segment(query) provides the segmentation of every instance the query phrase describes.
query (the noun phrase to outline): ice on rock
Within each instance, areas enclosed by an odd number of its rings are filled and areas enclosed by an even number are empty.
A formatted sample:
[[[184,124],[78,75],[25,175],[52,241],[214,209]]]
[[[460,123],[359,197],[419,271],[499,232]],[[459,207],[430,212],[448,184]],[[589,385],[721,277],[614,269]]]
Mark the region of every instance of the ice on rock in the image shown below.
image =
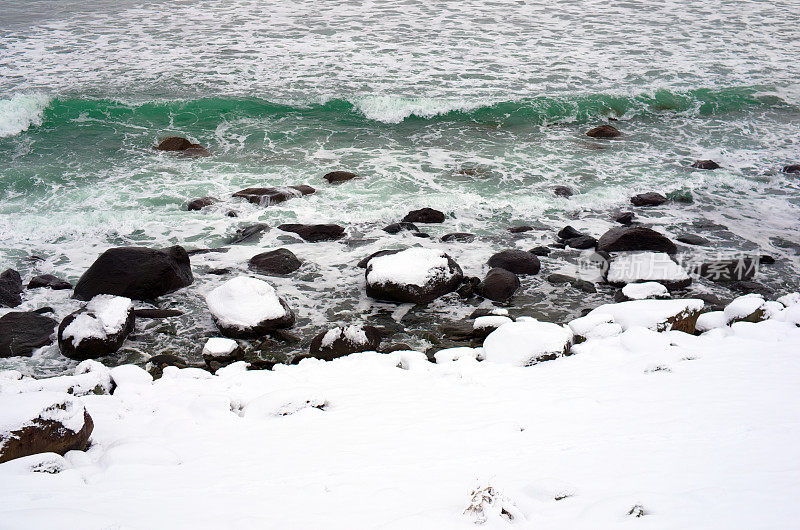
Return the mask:
[[[85,307],[86,311],[78,314],[63,330],[61,334],[64,340],[71,340],[74,347],[78,347],[81,342],[88,338],[105,340],[108,336],[120,333],[123,329],[132,310],[132,303],[129,298],[110,295],[97,295],[90,300]]]
[[[221,337],[213,337],[208,339],[202,351],[202,355],[205,357],[214,358],[225,358],[231,355],[238,347],[238,343],[232,339]]]
[[[685,269],[673,261],[669,254],[656,252],[626,252],[614,256],[611,260],[606,276],[607,282],[613,284],[627,284],[639,282],[658,282],[675,285],[689,285],[691,279]]]
[[[724,313],[728,323],[753,317],[757,318],[756,312],[763,309],[765,301],[762,295],[753,293],[737,297],[724,308]]]
[[[628,299],[637,300],[655,298],[664,298],[669,297],[669,291],[665,286],[657,282],[644,282],[640,283],[629,283],[622,288],[622,292]]]
[[[573,338],[573,334],[569,327],[544,322],[532,321],[518,321],[505,324],[488,335],[483,344],[485,361],[512,364],[519,366],[527,366],[543,360],[549,360],[568,353]]]
[[[616,323],[626,330],[634,326],[640,326],[659,331],[665,331],[671,329],[677,329],[685,331],[691,328],[690,332],[694,330],[693,319],[704,308],[704,301],[697,299],[678,299],[674,300],[637,300],[611,304],[604,304],[591,311],[587,316],[602,314],[610,314]],[[689,327],[682,329],[684,325]]]
[[[255,327],[265,321],[279,319],[286,316],[286,309],[282,304],[273,286],[262,280],[246,276],[239,276],[224,283],[207,294],[206,301],[210,311],[218,323],[226,327],[247,328]]]

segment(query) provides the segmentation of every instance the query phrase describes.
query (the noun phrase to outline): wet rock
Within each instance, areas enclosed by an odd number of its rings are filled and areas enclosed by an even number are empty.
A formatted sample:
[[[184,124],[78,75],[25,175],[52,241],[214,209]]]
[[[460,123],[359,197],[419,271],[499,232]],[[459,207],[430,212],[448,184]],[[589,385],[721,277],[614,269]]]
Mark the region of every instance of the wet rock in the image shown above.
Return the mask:
[[[227,239],[227,244],[239,244],[255,242],[259,241],[264,234],[268,232],[270,228],[267,224],[261,223],[255,223],[257,224],[248,225],[238,228],[234,234]]]
[[[16,356],[30,357],[34,350],[52,343],[51,339],[58,322],[35,312],[10,312],[0,317],[0,358]]]
[[[403,222],[418,223],[443,223],[445,219],[445,215],[443,212],[429,208],[422,208],[422,209],[411,211],[402,219]]]
[[[600,238],[597,244],[597,250],[607,252],[632,251],[643,251],[648,250],[658,252],[664,252],[668,254],[674,254],[678,251],[674,243],[664,236],[653,230],[645,227],[637,226],[622,226],[610,229]]]
[[[365,275],[367,295],[373,299],[399,303],[411,303],[424,304],[455,290],[460,286],[463,276],[461,268],[449,255],[435,249],[411,248],[397,253],[374,257],[368,261]]]
[[[533,248],[528,251],[529,252],[537,256],[547,256],[551,253],[551,249],[545,246],[538,246]]]
[[[451,322],[445,323],[439,326],[439,330],[444,338],[451,341],[466,341],[474,337],[474,328],[472,323],[460,321],[458,322]]]
[[[41,453],[55,453],[62,455],[71,450],[84,451],[88,446],[88,441],[93,429],[93,420],[80,402],[67,394],[55,392],[40,392],[33,396],[26,394],[7,394],[0,397],[0,406],[5,412],[9,424],[15,426],[8,430],[4,429],[5,425],[0,425],[0,463],[23,457]]]
[[[255,255],[249,260],[248,265],[250,269],[261,274],[272,275],[284,275],[292,273],[302,265],[301,261],[289,250],[285,248],[280,248],[275,250]]]
[[[290,327],[296,322],[294,313],[285,301],[279,297],[272,285],[260,279],[240,276],[227,281],[206,295],[206,302],[216,325],[223,335],[230,338],[242,339],[262,337],[275,329]]]
[[[58,328],[58,343],[61,353],[66,357],[77,360],[94,359],[117,351],[134,328],[135,317],[130,298],[107,295],[97,295],[84,308],[73,313],[64,318]]]
[[[693,163],[691,167],[694,168],[706,170],[712,170],[717,169],[721,167],[719,164],[712,160],[698,160]]]
[[[534,227],[533,227],[529,225],[517,225],[519,226],[510,227],[508,232],[516,234],[518,233],[522,233],[534,230]]]
[[[187,211],[197,211],[201,210],[206,207],[214,204],[219,201],[215,198],[210,196],[205,196],[207,197],[198,198],[191,200],[187,205]]]
[[[422,232],[413,232],[412,234],[414,237],[430,239],[431,238],[430,234]]]
[[[597,244],[597,239],[591,236],[585,235],[565,240],[565,245],[568,247],[578,249],[586,249],[595,248]]]
[[[205,273],[213,275],[219,275],[219,276],[228,274],[232,272],[232,268],[208,268],[205,272]]]
[[[591,129],[585,133],[587,136],[595,138],[615,138],[621,136],[622,133],[614,127],[608,124],[604,124]]]
[[[205,254],[210,253],[224,253],[230,250],[228,247],[221,247],[219,248],[206,248],[192,249],[187,251],[187,254],[190,256]]]
[[[471,233],[450,233],[441,237],[441,242],[455,242],[468,243],[472,242],[476,239],[476,235]]]
[[[345,171],[334,171],[326,174],[322,177],[326,180],[331,184],[336,184],[351,180],[358,177],[358,175],[354,173]]]
[[[340,239],[345,236],[345,229],[339,225],[333,224],[283,224],[277,227],[280,230],[297,234],[304,240],[308,242],[313,242],[332,241]]]
[[[620,214],[615,217],[615,221],[621,224],[626,225],[630,225],[634,221],[635,215],[633,212],[625,212]]]
[[[509,271],[515,274],[537,274],[540,269],[540,264],[539,260],[534,254],[516,249],[508,249],[493,255],[488,261],[488,265],[494,268],[501,268]]]
[[[459,296],[464,299],[467,299],[473,296],[476,292],[477,288],[481,282],[480,278],[476,277],[464,277],[461,284],[456,291]]]
[[[55,276],[47,274],[34,276],[27,285],[27,289],[42,288],[49,288],[53,290],[64,290],[71,289],[72,285],[68,282]]]
[[[555,186],[553,189],[554,194],[559,197],[566,198],[570,198],[573,194],[573,190],[567,186]]]
[[[774,295],[774,290],[767,286],[757,282],[744,280],[725,283],[724,285],[732,291],[742,294],[759,294],[766,298]]]
[[[556,273],[548,275],[547,280],[550,283],[556,284],[571,283],[576,278],[563,274]]]
[[[0,307],[14,307],[19,306],[22,302],[21,294],[23,290],[21,276],[15,269],[6,269],[0,276]]]
[[[383,232],[384,231],[390,234],[396,234],[402,231],[406,231],[417,232],[419,231],[418,227],[412,223],[408,222],[400,222],[398,223],[393,223],[383,228]]]
[[[633,205],[638,207],[647,206],[657,206],[663,204],[667,202],[667,198],[661,194],[654,192],[648,192],[633,196],[630,200]]]
[[[710,244],[710,241],[703,237],[695,234],[681,234],[676,238],[679,242],[691,245],[698,245],[702,246]]]
[[[404,249],[383,249],[385,250],[380,250],[369,255],[364,258],[358,262],[357,266],[360,268],[365,269],[370,259],[380,256],[395,254],[402,251]]]
[[[769,255],[761,255],[759,258],[759,262],[760,264],[769,265],[773,264],[776,262],[775,258]]]
[[[299,186],[277,187],[258,187],[243,189],[233,194],[233,198],[243,198],[254,204],[264,207],[284,202],[290,199],[312,194],[316,191],[313,187],[306,185],[297,185]]]
[[[310,345],[309,356],[328,361],[357,352],[372,351],[377,351],[383,336],[382,330],[373,326],[365,325],[350,325],[341,327],[336,327],[319,334],[313,338]]]
[[[82,276],[75,287],[73,297],[85,301],[99,294],[108,294],[122,296],[136,300],[151,300],[189,285],[193,282],[189,256],[182,246],[174,246],[166,249],[153,249],[142,247],[119,247],[110,249],[103,253]]]
[[[791,165],[787,165],[782,168],[782,172],[787,173],[800,173],[800,164],[789,164]]]
[[[547,282],[554,284],[568,284],[574,288],[589,293],[596,293],[596,288],[594,283],[589,281],[558,273],[554,273],[547,277]]]
[[[210,152],[206,148],[199,144],[193,143],[187,139],[182,137],[167,137],[161,141],[157,147],[157,149],[161,151],[178,152],[189,155],[198,156],[210,156]]]
[[[557,234],[557,237],[563,241],[583,236],[587,234],[585,234],[579,231],[572,226],[568,225],[560,230]]]
[[[159,319],[180,316],[184,314],[182,311],[170,309],[135,309],[134,314],[135,318]]]
[[[737,259],[730,259],[716,260],[700,264],[696,269],[696,271],[700,277],[714,281],[724,281],[751,280],[757,271],[758,267],[758,258],[750,256]]]
[[[472,319],[476,319],[480,317],[487,316],[509,316],[508,310],[504,308],[493,307],[491,308],[477,308],[470,314],[468,318]]]
[[[38,308],[33,310],[32,312],[35,313],[40,314],[55,313],[55,309],[49,306],[43,306],[45,307]]]
[[[515,274],[503,268],[491,268],[488,272],[483,281],[477,286],[476,291],[478,295],[493,301],[500,302],[504,302],[510,299],[520,287],[520,281]]]

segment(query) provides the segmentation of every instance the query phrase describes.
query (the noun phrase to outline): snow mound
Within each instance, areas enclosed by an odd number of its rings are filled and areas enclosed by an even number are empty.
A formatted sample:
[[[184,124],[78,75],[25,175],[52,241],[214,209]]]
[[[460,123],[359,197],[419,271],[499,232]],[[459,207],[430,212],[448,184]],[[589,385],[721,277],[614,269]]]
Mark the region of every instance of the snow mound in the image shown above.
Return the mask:
[[[793,292],[782,296],[777,299],[777,302],[780,302],[783,306],[788,307],[800,304],[800,292]]]
[[[671,329],[681,329],[683,323],[694,318],[704,306],[704,301],[697,299],[677,299],[675,300],[637,300],[611,304],[604,304],[591,311],[587,316],[602,314],[610,314],[616,323],[626,330],[634,326],[640,326],[659,331],[665,331]],[[687,324],[691,323],[692,332],[694,328],[694,322],[686,322]]]
[[[489,328],[498,328],[503,325],[514,321],[509,316],[492,315],[490,316],[483,316],[475,319],[473,325],[473,329],[478,330]]]
[[[669,297],[669,291],[664,285],[657,282],[644,282],[640,283],[629,283],[622,288],[622,292],[628,299],[637,300],[655,298],[664,298]]]
[[[124,297],[109,295],[97,295],[88,302],[84,312],[79,313],[62,331],[61,335],[64,340],[70,340],[73,346],[77,348],[83,340],[90,338],[104,340],[113,335],[120,333],[124,328],[130,313],[133,308],[131,299]]]
[[[618,335],[622,332],[622,327],[614,321],[613,315],[604,313],[591,314],[570,321],[568,325],[576,337],[576,339],[580,338],[586,340],[593,339],[606,338]]]
[[[220,337],[214,337],[208,339],[202,351],[202,355],[205,357],[214,358],[225,358],[231,355],[238,347],[238,343],[232,339]]]
[[[728,320],[723,311],[713,311],[711,312],[703,313],[698,318],[695,326],[697,331],[704,332],[712,329],[724,327],[728,324]]]
[[[448,348],[440,350],[434,354],[434,358],[437,364],[441,364],[449,362],[455,362],[462,358],[481,359],[483,352],[483,348],[457,347],[452,348]]]
[[[611,260],[606,277],[607,282],[613,284],[626,284],[640,282],[660,282],[675,285],[687,285],[691,282],[691,278],[683,268],[672,260],[668,254],[657,252],[633,252],[616,254]]]
[[[260,418],[274,416],[284,416],[293,414],[307,408],[323,409],[329,404],[322,394],[316,389],[308,387],[302,387],[293,389],[271,392],[258,397],[250,401],[244,409],[244,417]]]
[[[573,338],[573,334],[570,328],[550,323],[534,321],[518,321],[505,324],[488,335],[483,344],[485,361],[512,364],[518,366],[528,366],[543,360],[549,360],[567,354]]]
[[[241,276],[231,279],[214,289],[206,295],[206,301],[209,309],[215,319],[221,326],[245,329],[257,326],[265,321],[280,319],[287,315],[287,309],[283,306],[274,288],[268,283],[262,280],[246,276]]]
[[[90,394],[110,394],[113,385],[109,368],[94,360],[86,360],[79,363],[75,368],[73,375],[36,379],[36,378],[19,376],[15,379],[11,377],[4,379],[0,375],[0,393],[20,393],[45,391],[50,392],[66,393],[75,396],[82,396]]]
[[[760,318],[756,313],[763,309],[765,301],[762,295],[753,293],[737,297],[724,308],[724,314],[727,319],[728,323],[749,318]]]

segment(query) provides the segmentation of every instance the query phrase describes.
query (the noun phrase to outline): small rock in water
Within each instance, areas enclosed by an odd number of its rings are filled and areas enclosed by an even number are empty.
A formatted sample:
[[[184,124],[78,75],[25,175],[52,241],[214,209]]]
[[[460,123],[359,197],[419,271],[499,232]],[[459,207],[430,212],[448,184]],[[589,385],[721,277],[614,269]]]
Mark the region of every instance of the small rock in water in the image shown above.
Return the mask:
[[[577,230],[573,226],[568,225],[560,230],[557,234],[557,237],[563,241],[583,236],[587,234],[585,234]]]
[[[572,238],[565,240],[565,245],[568,247],[582,250],[585,249],[595,248],[597,244],[597,239],[591,236],[584,235],[578,237]]]
[[[709,245],[710,243],[709,241],[701,236],[694,234],[681,234],[675,239],[678,241],[686,244],[695,245]]]
[[[328,361],[357,352],[370,351],[378,351],[384,333],[377,327],[366,325],[349,325],[333,328],[314,337],[311,342],[309,356]]]
[[[489,266],[505,269],[515,274],[537,274],[540,269],[540,264],[539,260],[534,254],[516,249],[508,249],[495,254],[487,262]]]
[[[316,190],[312,187],[307,185],[296,185],[298,186],[257,188],[258,187],[243,189],[233,194],[233,198],[243,198],[252,203],[261,206],[268,206],[286,201],[290,199],[315,193]]]
[[[613,126],[606,124],[597,127],[593,128],[586,132],[587,136],[595,138],[615,138],[621,136],[622,133]]]
[[[187,211],[198,211],[219,201],[215,198],[210,196],[205,196],[207,197],[198,198],[191,200],[187,205]]]
[[[259,241],[264,234],[270,230],[270,228],[267,224],[261,223],[253,224],[238,228],[232,236],[228,238],[227,243],[230,244],[239,244]]]
[[[642,251],[646,250],[658,252],[664,252],[668,254],[676,254],[677,248],[674,243],[664,236],[653,230],[645,227],[637,226],[628,227],[623,226],[613,228],[607,231],[599,240],[597,246],[598,251],[612,252],[627,251]]]
[[[548,275],[547,281],[551,283],[556,284],[570,283],[576,279],[572,277],[567,275],[556,273]]]
[[[491,268],[484,279],[475,290],[478,295],[493,301],[500,302],[504,302],[510,299],[520,287],[520,280],[514,273],[502,268]]]
[[[345,231],[343,227],[335,224],[312,224],[308,225],[302,224],[283,224],[277,227],[280,230],[295,233],[308,242],[313,242],[332,241],[340,239],[344,237]]]
[[[520,225],[518,226],[510,227],[508,232],[515,233],[522,233],[534,230],[533,226],[527,225]]]
[[[667,198],[659,193],[653,192],[648,192],[646,193],[640,194],[633,196],[630,200],[633,205],[638,207],[647,206],[657,206],[663,204],[667,202]]]
[[[202,356],[207,364],[214,362],[222,364],[226,364],[242,359],[243,352],[236,341],[230,338],[218,337],[214,337],[208,339],[202,351]]]
[[[538,246],[529,250],[528,252],[533,254],[537,256],[547,256],[551,253],[551,249],[545,246]]]
[[[383,232],[384,231],[390,234],[396,234],[402,231],[418,232],[418,227],[412,223],[408,222],[400,222],[398,223],[393,223],[383,228]]]
[[[553,189],[554,194],[559,197],[568,198],[573,195],[573,190],[567,186],[555,186]]]
[[[21,276],[15,269],[6,269],[0,276],[0,307],[14,307],[19,306],[22,302],[21,294],[23,290]]]
[[[51,337],[58,323],[57,321],[34,312],[10,312],[0,317],[0,358],[16,356],[30,357],[34,350],[52,343]]]
[[[136,318],[142,318],[157,319],[173,317],[180,316],[184,314],[181,310],[165,309],[135,309],[134,314]]]
[[[411,211],[402,219],[403,222],[418,223],[443,223],[445,219],[445,215],[443,212],[430,208],[422,208],[422,209]]]
[[[269,275],[284,275],[292,273],[302,265],[301,261],[289,250],[285,248],[280,248],[275,250],[255,255],[249,260],[248,265],[250,269],[256,272]]]
[[[162,151],[179,152],[186,154],[197,156],[210,156],[210,152],[206,148],[199,144],[193,143],[187,139],[182,137],[169,137],[162,140],[157,147],[157,149]]]
[[[630,225],[634,221],[635,215],[633,212],[624,212],[615,217],[615,221],[621,224],[626,225]]]
[[[475,234],[469,233],[451,233],[445,235],[441,237],[441,242],[459,242],[466,243],[473,242],[476,238]]]
[[[52,275],[45,274],[43,275],[34,276],[29,282],[27,287],[28,289],[39,288],[49,288],[53,290],[64,290],[71,289],[72,285],[68,282]]]
[[[717,169],[721,167],[719,164],[712,160],[698,160],[693,163],[691,167],[694,168],[706,170],[712,170]]]
[[[413,232],[412,234],[414,237],[430,239],[431,238],[430,234],[422,232]]]
[[[769,255],[761,255],[759,259],[759,263],[768,265],[773,264],[776,262],[775,258]]]
[[[456,291],[459,296],[464,299],[467,299],[473,296],[478,286],[481,282],[480,278],[476,277],[464,277],[461,284]]]
[[[352,179],[357,178],[358,175],[354,173],[345,171],[334,171],[326,174],[322,177],[332,184],[341,183]]]
[[[789,164],[791,165],[787,165],[782,168],[782,172],[787,173],[800,173],[800,164]]]

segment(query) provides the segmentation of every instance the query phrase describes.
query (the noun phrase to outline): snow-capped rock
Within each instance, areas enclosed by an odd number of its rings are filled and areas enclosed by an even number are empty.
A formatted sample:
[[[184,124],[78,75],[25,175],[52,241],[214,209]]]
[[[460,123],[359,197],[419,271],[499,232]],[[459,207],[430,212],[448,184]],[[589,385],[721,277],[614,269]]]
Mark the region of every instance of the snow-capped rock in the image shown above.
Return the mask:
[[[206,301],[215,323],[224,336],[235,338],[251,338],[265,335],[270,330],[293,326],[296,316],[283,299],[278,296],[273,286],[262,280],[245,276],[239,276],[224,283],[207,294]]]
[[[411,248],[396,253],[377,256],[368,261],[366,273],[366,291],[368,296],[378,300],[403,303],[427,303],[458,288],[463,276],[460,266],[448,255],[441,250],[422,248]]]
[[[678,289],[686,287],[691,283],[691,279],[686,271],[679,265],[673,261],[669,254],[657,252],[632,252],[618,254],[612,257],[606,276],[606,281],[613,285],[622,285],[640,282],[658,282],[671,289]]]
[[[375,351],[379,347],[383,334],[377,327],[366,325],[348,325],[340,327],[335,327],[314,337],[311,343],[309,356],[330,361],[336,358],[362,351]]]
[[[704,306],[704,301],[697,299],[677,299],[675,300],[637,300],[612,304],[603,304],[586,315],[610,314],[614,320],[618,324],[625,330],[636,325],[658,331],[674,330],[694,333],[696,321]]]
[[[653,298],[659,299],[664,298],[669,298],[669,291],[663,284],[656,282],[644,282],[640,283],[629,283],[622,288],[622,292],[625,297],[630,300],[652,299]]]
[[[573,338],[573,334],[569,327],[550,323],[531,320],[525,320],[505,324],[488,335],[483,344],[485,361],[512,364],[519,366],[528,366],[541,361],[550,360],[568,354]]]
[[[764,307],[765,301],[762,295],[753,293],[737,297],[724,308],[724,313],[728,324],[741,321],[756,322],[763,320],[766,315]]]
[[[58,342],[61,353],[67,357],[79,360],[97,358],[117,351],[134,328],[134,314],[131,299],[123,297],[110,295],[97,295],[82,309],[67,316],[60,324],[58,330]]]

